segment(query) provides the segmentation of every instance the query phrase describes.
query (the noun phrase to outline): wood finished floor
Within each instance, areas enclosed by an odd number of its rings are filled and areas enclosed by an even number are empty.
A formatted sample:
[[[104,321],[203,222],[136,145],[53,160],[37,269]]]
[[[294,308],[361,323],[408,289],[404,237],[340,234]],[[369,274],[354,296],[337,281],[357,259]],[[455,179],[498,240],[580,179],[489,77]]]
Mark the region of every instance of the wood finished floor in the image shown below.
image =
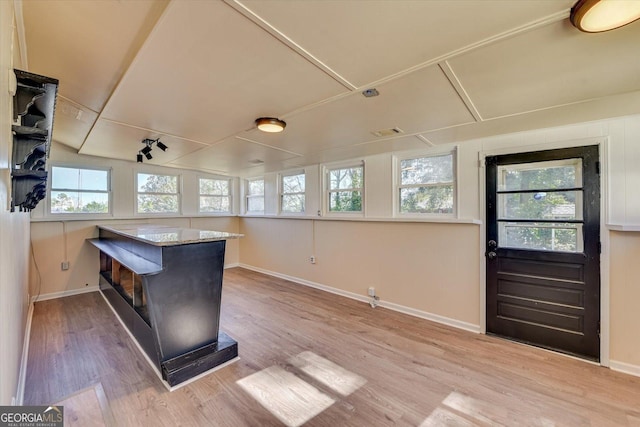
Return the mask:
[[[502,425],[561,426],[640,426],[640,379],[562,356],[495,338],[461,331],[352,300],[243,269],[225,270],[221,329],[239,342],[240,360],[185,387],[170,393],[165,389],[99,294],[93,293],[35,303],[24,404],[49,404],[100,382],[118,426],[263,426],[300,425],[305,420],[293,417],[287,423],[287,411],[300,411],[298,404],[313,405],[313,396],[319,395],[324,403],[304,426],[432,426]],[[249,392],[252,388],[262,394],[263,406]],[[307,388],[303,392],[291,391],[297,383]],[[340,389],[353,377],[351,390]],[[284,404],[268,411],[265,406]],[[287,406],[288,399],[298,400]]]

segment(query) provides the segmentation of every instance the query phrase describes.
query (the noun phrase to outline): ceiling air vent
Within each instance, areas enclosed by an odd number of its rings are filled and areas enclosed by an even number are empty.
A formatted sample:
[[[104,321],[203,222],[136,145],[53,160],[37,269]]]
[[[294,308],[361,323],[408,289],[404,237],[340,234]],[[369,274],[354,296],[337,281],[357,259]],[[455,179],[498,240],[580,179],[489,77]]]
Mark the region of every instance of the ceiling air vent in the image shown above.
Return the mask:
[[[375,136],[378,137],[385,137],[392,136],[404,133],[404,131],[396,127],[393,128],[385,129],[370,132]]]
[[[255,159],[253,160],[249,160],[249,163],[253,165],[260,165],[264,163],[264,161],[259,159]]]

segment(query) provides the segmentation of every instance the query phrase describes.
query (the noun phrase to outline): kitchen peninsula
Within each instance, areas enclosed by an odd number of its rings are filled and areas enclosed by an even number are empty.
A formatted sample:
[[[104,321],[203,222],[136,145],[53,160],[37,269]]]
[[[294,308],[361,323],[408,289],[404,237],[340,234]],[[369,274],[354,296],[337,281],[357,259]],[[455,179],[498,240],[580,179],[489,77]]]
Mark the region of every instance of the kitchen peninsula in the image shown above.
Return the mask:
[[[88,241],[100,250],[100,271],[99,284],[102,294],[146,354],[154,367],[171,388],[238,357],[237,342],[219,330],[220,309],[226,240],[242,237],[242,235],[215,231],[142,224],[114,226],[98,226],[100,237]]]

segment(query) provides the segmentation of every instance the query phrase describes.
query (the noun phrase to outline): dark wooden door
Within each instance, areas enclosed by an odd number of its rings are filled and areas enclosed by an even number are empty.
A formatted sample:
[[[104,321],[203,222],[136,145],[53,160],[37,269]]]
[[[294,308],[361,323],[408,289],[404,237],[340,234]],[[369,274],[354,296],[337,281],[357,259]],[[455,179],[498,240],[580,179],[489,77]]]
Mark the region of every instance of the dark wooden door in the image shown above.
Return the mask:
[[[599,332],[600,310],[600,193],[598,146],[582,147],[486,157],[487,217],[486,261],[487,281],[487,332],[534,345],[595,360],[599,359],[600,347]]]

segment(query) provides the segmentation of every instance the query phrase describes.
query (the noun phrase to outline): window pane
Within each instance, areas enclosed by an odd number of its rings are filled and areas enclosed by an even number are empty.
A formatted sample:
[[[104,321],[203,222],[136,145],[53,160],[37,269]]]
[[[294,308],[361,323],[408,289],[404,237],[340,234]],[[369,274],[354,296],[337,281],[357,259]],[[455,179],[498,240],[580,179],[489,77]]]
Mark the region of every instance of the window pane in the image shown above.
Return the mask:
[[[71,168],[53,166],[52,169],[52,188],[63,189],[91,190],[98,191],[108,191],[108,171],[102,170]]]
[[[305,198],[304,194],[297,194],[293,195],[282,195],[282,212],[304,212],[304,208]]]
[[[247,200],[247,210],[251,212],[263,212],[264,210],[264,198],[262,197],[249,197]]]
[[[362,188],[362,183],[363,167],[350,167],[352,168],[335,169],[329,171],[329,190],[340,189],[347,189]]]
[[[453,213],[453,185],[443,185],[441,186],[420,187],[408,188],[400,188],[400,212],[405,213]]]
[[[226,196],[200,196],[200,212],[230,212],[230,203],[229,205],[230,198]]]
[[[570,252],[582,252],[582,224],[552,223],[499,223],[499,246],[504,247],[535,250]]]
[[[109,198],[108,193],[77,192],[61,191],[51,191],[51,213],[55,214],[64,213],[109,213],[109,206],[108,202]]]
[[[453,182],[453,154],[449,154],[441,156],[427,157],[403,160],[400,162],[401,172],[401,185],[422,184],[428,184],[446,182]]]
[[[178,186],[178,177],[169,175],[155,175],[139,173],[138,176],[138,192],[163,193],[177,194]]]
[[[264,194],[264,180],[250,180],[252,181],[248,181],[248,194],[251,195],[260,195]]]
[[[504,191],[523,190],[577,188],[582,187],[582,159],[571,159],[569,160],[554,161],[535,163],[531,163],[524,165],[507,165],[498,167],[499,186],[499,190]]]
[[[305,191],[305,176],[306,175],[302,174],[295,175],[283,176],[282,179],[283,193],[301,193]]]
[[[329,192],[329,211],[350,212],[358,212],[362,211],[362,196],[360,191],[345,191],[341,192]]]
[[[222,195],[226,196],[229,195],[229,180],[203,179],[199,179],[200,194],[207,195]]]
[[[139,194],[137,199],[138,203],[138,207],[137,211],[140,213],[174,213],[178,212],[178,195],[149,195]]]
[[[582,219],[582,191],[567,191],[563,192],[548,192],[524,193],[498,194],[499,217],[503,219],[551,219],[555,220]]]

